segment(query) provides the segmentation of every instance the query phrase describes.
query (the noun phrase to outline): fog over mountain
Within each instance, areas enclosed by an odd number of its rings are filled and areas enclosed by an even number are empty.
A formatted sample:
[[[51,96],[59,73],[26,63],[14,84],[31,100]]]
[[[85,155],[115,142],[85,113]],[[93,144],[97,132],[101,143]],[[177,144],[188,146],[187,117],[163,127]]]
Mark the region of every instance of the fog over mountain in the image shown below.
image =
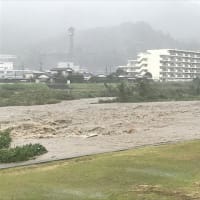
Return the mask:
[[[67,27],[74,26],[76,30],[75,35],[75,61],[93,71],[103,71],[106,67],[118,65],[126,63],[127,59],[134,58],[139,51],[154,48],[177,48],[200,49],[200,26],[197,25],[200,18],[200,3],[197,1],[184,0],[170,1],[159,0],[139,1],[88,1],[83,0],[75,1],[66,1],[62,0],[58,1],[49,0],[23,1],[2,1],[0,3],[0,53],[11,53],[16,54],[27,67],[38,68],[39,62],[43,62],[44,67],[47,68],[54,66],[59,61],[65,60],[68,48]]]

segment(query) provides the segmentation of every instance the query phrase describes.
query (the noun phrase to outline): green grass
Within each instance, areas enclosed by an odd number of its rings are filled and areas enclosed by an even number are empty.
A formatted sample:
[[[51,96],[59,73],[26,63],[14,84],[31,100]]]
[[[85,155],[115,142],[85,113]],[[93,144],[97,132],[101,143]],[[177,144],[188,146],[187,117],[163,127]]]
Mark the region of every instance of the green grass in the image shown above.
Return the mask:
[[[0,199],[3,200],[81,200],[189,200],[200,199],[200,141],[193,141],[191,142],[167,145],[156,147],[147,147],[139,149],[126,151],[79,158],[66,161],[54,162],[50,164],[45,164],[37,166],[26,167],[22,167],[14,169],[0,170]]]
[[[8,130],[3,130],[5,131],[0,131],[0,150],[3,149],[11,147],[10,146],[11,140],[12,140],[10,136],[10,131]]]
[[[103,83],[74,83],[70,85],[71,94],[73,95],[75,99],[80,98],[87,98],[98,97],[102,97],[109,96],[109,94]]]
[[[101,97],[105,97],[114,96],[118,98],[113,101],[124,102],[134,102],[157,101],[171,101],[194,100],[200,100],[200,86],[196,88],[195,84],[193,82],[187,83],[160,83],[152,82],[141,85],[137,83],[120,83],[122,84],[110,83],[105,85],[104,83],[74,83],[69,86],[66,85],[66,89],[54,89],[50,88],[45,84],[26,83],[6,84],[0,84],[0,106],[17,106],[38,105],[58,103],[64,100],[68,100],[86,98]],[[102,101],[101,103],[106,103],[106,101]],[[108,102],[112,102],[110,99]]]
[[[196,100],[200,100],[200,79],[198,83],[194,82],[196,81],[190,82],[155,82],[148,80],[143,79],[145,80],[138,80],[137,82],[133,83],[122,82],[111,87],[108,83],[107,85],[107,89],[111,92],[109,93],[116,97],[117,98],[113,100],[113,102],[146,102],[167,101],[183,101]],[[111,103],[112,101],[110,100],[105,100],[100,102],[101,103]]]
[[[25,161],[31,159],[32,159],[37,156],[41,155],[47,152],[46,148],[40,144],[27,144],[19,147],[19,146],[14,147],[10,148],[10,146],[12,139],[10,135],[10,130],[6,129],[8,130],[0,131],[0,164],[3,163],[9,163],[14,162]]]
[[[71,84],[69,89],[68,90],[66,85],[66,89],[53,89],[44,84],[24,83],[17,83],[15,84],[0,84],[0,107],[5,106],[17,106],[38,105],[58,103],[62,101],[63,100],[68,100],[84,98],[108,96],[108,93],[103,83],[93,83]]]
[[[67,100],[72,99],[72,96],[65,91],[63,90],[56,90],[48,88],[45,84],[40,84],[22,83],[18,83],[16,84],[0,84],[0,106],[19,106],[34,105],[38,105],[56,103],[60,102],[62,100]]]
[[[15,162],[26,161],[32,159],[33,159],[37,156],[41,155],[47,152],[46,148],[40,144],[36,143],[38,144],[27,144],[22,146],[18,146],[13,148],[4,149],[0,149],[0,163],[8,163]]]

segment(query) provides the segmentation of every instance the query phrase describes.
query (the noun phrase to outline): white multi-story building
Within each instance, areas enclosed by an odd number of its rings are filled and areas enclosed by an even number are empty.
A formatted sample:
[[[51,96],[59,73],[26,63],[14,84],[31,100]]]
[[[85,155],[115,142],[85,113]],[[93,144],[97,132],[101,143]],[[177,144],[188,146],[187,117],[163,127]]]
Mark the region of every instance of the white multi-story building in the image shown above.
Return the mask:
[[[135,77],[138,73],[138,68],[136,64],[137,64],[137,60],[128,60],[128,61],[127,65],[122,66],[118,66],[117,69],[117,70],[121,70],[124,74],[122,75],[125,77],[130,77],[128,78],[133,77]]]
[[[11,70],[13,70],[13,62],[7,62],[3,61],[5,62],[0,61],[0,71]]]
[[[179,50],[175,49],[159,49],[157,50],[147,50],[146,52],[138,54],[137,58],[136,69],[139,77],[140,76],[144,76],[148,71],[152,76],[153,80],[166,81],[183,81],[192,80],[197,77],[200,77],[200,51]]]
[[[1,54],[0,57],[0,79],[4,78],[10,75],[10,71],[12,71],[14,67],[14,64],[13,59],[17,58],[16,57],[12,55]]]
[[[0,79],[1,81],[10,80],[21,80],[26,79],[24,80],[29,80],[35,77],[43,74],[43,72],[40,72],[27,69],[23,70],[14,69],[14,62],[16,58],[16,56],[12,55],[0,54]]]
[[[16,56],[12,55],[8,55],[2,54],[0,56],[0,71],[13,70],[14,65],[13,60],[16,59]]]

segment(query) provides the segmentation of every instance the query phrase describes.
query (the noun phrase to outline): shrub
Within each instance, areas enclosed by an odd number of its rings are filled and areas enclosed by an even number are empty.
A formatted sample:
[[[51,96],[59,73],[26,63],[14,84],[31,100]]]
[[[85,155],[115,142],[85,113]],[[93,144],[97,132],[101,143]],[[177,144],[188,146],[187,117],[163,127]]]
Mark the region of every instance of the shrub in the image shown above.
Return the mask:
[[[122,102],[128,102],[133,95],[134,93],[134,88],[130,86],[123,82],[121,83],[117,86],[118,92],[118,96],[117,96],[119,101]]]
[[[68,76],[68,78],[71,82],[72,83],[83,83],[84,81],[84,76],[81,74],[76,73],[78,74],[73,74]]]
[[[4,130],[6,131],[0,131],[0,149],[9,148],[11,142],[10,131],[8,130]]]
[[[184,83],[180,82],[176,83],[167,82],[167,83],[154,82],[150,80],[146,79],[139,79],[132,83],[125,82],[119,83],[115,88],[108,86],[110,85],[105,84],[105,86],[107,90],[110,94],[110,96],[115,96],[116,98],[115,100],[101,101],[99,102],[102,103],[117,102],[142,102],[155,101],[159,101],[184,100],[199,100],[200,98],[200,79],[196,78],[192,83]]]
[[[138,80],[137,85],[137,89],[139,96],[146,98],[150,97],[154,94],[155,90],[154,92],[153,89],[151,86],[149,81],[144,79],[145,80],[141,79],[143,80]]]
[[[199,95],[200,93],[200,78],[195,78],[192,83],[192,88],[195,95]]]
[[[47,152],[46,148],[40,144],[28,144],[21,147],[17,147],[8,149],[1,149],[0,152],[0,162],[3,163],[8,163],[12,162],[25,161],[35,157],[36,156],[41,155]]]
[[[10,134],[10,130],[0,131],[0,163],[7,163],[12,162],[25,161],[30,159],[36,156],[43,154],[47,152],[46,148],[40,144],[28,144],[21,147],[9,148],[10,147],[11,139]]]
[[[113,97],[118,96],[118,92],[119,93],[117,86],[119,85],[114,85],[106,83],[104,83],[104,87],[106,88],[106,91],[103,91],[107,94],[104,96],[109,96]]]

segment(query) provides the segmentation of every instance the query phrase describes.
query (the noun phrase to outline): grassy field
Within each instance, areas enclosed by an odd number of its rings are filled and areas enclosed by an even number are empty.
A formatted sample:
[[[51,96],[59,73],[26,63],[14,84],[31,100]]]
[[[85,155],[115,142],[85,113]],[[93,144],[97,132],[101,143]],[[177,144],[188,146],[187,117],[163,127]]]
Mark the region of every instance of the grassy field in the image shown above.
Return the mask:
[[[174,144],[157,147],[147,147],[134,150],[85,157],[74,159],[67,161],[57,162],[35,166],[4,170],[0,170],[0,199],[3,200],[81,200],[195,200],[200,199],[200,141],[193,141],[184,143]]]
[[[47,87],[46,85],[42,84],[19,83],[17,84],[1,84],[0,87],[0,106],[17,106],[43,104],[59,103],[61,100],[65,100],[72,99],[71,95],[69,95],[66,91],[58,90],[54,90]]]
[[[22,83],[18,83],[16,84],[0,84],[0,106],[16,106],[37,105],[48,104],[57,103],[63,100],[67,100],[93,97],[106,96],[106,89],[103,84],[99,83],[99,84],[92,83],[76,84],[71,84],[69,89],[57,89],[52,89],[47,86],[48,85],[42,84]]]
[[[200,100],[200,79],[197,80],[199,81],[185,82],[155,82],[148,80],[143,79],[145,80],[138,80],[137,82],[133,83],[122,82],[114,86],[106,85],[108,90],[110,90],[110,93],[117,98],[111,101],[110,100],[106,101],[101,101],[101,103],[111,102],[115,101],[116,102],[145,102],[166,101],[183,101],[196,100]]]
[[[45,84],[26,83],[4,84],[0,84],[0,106],[18,106],[35,105],[50,104],[57,103],[63,100],[68,100],[84,98],[102,97],[106,97],[113,96],[118,97],[112,101],[124,102],[128,102],[163,101],[171,101],[194,100],[200,100],[200,82],[196,86],[193,82],[187,83],[162,83],[152,82],[125,83],[123,82],[118,84],[114,83],[106,84],[106,86],[102,83],[74,83],[69,86],[64,86],[65,89],[54,89],[50,88]]]
[[[70,85],[70,90],[73,97],[77,99],[78,98],[83,98],[100,97],[109,96],[109,94],[105,87],[103,83],[74,83]]]

